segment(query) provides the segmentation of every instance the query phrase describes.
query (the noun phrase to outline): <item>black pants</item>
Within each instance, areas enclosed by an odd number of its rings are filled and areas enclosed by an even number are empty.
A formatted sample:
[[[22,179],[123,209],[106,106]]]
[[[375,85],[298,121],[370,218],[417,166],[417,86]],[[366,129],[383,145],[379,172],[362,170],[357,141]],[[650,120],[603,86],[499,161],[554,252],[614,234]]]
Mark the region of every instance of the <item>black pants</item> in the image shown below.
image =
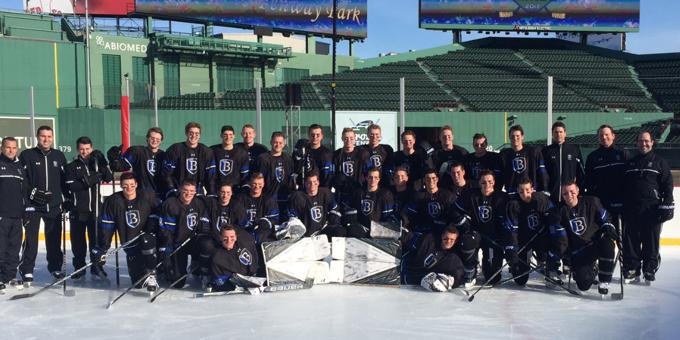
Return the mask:
[[[34,270],[38,249],[40,223],[41,219],[43,220],[45,233],[46,254],[49,272],[61,271],[63,262],[63,254],[61,250],[62,217],[61,213],[48,213],[31,212],[24,221],[25,237],[22,249],[22,258],[19,266],[19,270],[22,274],[32,274]]]
[[[659,253],[662,224],[657,223],[658,220],[654,210],[648,209],[642,209],[641,214],[634,214],[626,215],[623,236],[623,242],[624,270],[634,270],[639,273],[641,268],[644,273],[656,273],[660,264],[660,255]]]
[[[606,238],[602,238],[595,241],[590,245],[571,255],[572,273],[579,289],[584,291],[590,289],[595,280],[595,263],[597,260],[599,272],[597,273],[599,282],[611,282],[615,264],[615,249],[614,242]]]
[[[147,274],[153,271],[157,265],[156,248],[156,244],[155,237],[149,234],[145,234],[135,241],[131,247],[125,248],[128,271],[132,282],[135,283]]]
[[[210,270],[212,262],[212,258],[217,251],[221,246],[215,239],[208,235],[198,235],[196,240],[199,246],[200,258],[200,271],[202,275],[210,275]]]
[[[75,270],[76,270],[86,265],[86,257],[88,253],[96,243],[96,230],[95,215],[91,213],[81,213],[71,219],[70,230],[71,246],[73,254],[73,265]],[[88,238],[89,240],[89,249],[88,246]],[[92,260],[92,256],[90,256],[90,260]]]
[[[456,252],[462,261],[464,269],[464,278],[467,280],[476,276],[476,270],[478,263],[478,250],[480,246],[480,237],[478,233],[474,231],[463,233],[459,236],[460,240],[456,247]]]
[[[166,272],[166,278],[172,282],[179,279],[188,273],[187,269],[189,265],[189,256],[191,256],[192,261],[200,261],[200,247],[196,239],[190,241],[174,254],[170,260],[171,268],[169,272]],[[175,285],[176,288],[182,288],[186,282],[186,277]],[[191,268],[196,270],[196,274],[200,273],[198,268]]]
[[[21,246],[22,232],[22,219],[18,218],[0,217],[0,282],[8,282],[11,280],[16,278],[17,268],[19,261],[19,255]]]
[[[487,242],[486,240],[482,240],[482,244],[481,246],[483,259],[482,264],[482,269],[485,279],[488,280],[496,272],[502,267],[504,256],[504,252],[503,248],[499,247],[495,244],[491,242]],[[494,284],[501,280],[501,275],[497,275],[489,284]]]
[[[527,243],[533,235],[520,235],[519,240],[520,246],[525,248],[517,254],[520,260],[516,265],[510,268],[511,274],[517,277],[513,280],[520,285],[525,285],[530,275],[516,276],[518,275],[529,271],[532,256],[535,256],[537,262],[545,262],[546,268],[539,268],[547,272],[557,270],[559,266],[559,257],[549,252],[551,244],[550,236],[544,233],[536,237],[531,243]]]

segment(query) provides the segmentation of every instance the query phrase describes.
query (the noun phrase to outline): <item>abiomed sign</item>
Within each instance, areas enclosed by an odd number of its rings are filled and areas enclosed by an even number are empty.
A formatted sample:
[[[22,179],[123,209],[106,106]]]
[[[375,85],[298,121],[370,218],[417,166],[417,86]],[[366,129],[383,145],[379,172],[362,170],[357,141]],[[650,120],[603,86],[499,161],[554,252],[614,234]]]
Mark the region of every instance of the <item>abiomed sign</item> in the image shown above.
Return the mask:
[[[104,50],[110,51],[123,52],[130,52],[135,53],[146,54],[148,48],[147,44],[143,44],[126,41],[111,41],[111,39],[100,35],[96,35],[95,38],[95,44]]]

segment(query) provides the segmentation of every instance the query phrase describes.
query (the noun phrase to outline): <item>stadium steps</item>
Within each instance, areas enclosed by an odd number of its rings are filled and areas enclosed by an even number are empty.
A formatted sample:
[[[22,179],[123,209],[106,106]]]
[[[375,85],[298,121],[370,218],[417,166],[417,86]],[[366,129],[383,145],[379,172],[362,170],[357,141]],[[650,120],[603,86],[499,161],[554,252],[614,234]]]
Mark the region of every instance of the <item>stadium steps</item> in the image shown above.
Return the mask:
[[[638,85],[648,99],[654,101],[656,101],[655,100],[652,94],[648,89],[644,83],[639,79],[639,75],[633,66],[629,65],[628,64],[628,69],[634,82]],[[663,111],[663,109],[655,102],[654,103],[655,106],[658,111]]]
[[[514,51],[513,54],[519,59],[526,64],[533,70],[538,73],[543,74],[547,79],[547,75],[546,73],[543,69],[536,65],[525,57],[523,54],[517,51]]]
[[[313,89],[315,94],[319,99],[323,105],[324,109],[328,110],[332,109],[332,105],[330,101],[330,98],[324,95],[322,90],[319,88],[319,84],[315,81],[310,81],[310,85]]]
[[[423,62],[416,60],[416,62],[418,65],[428,77],[433,82],[437,85],[454,100],[458,103],[457,107],[461,110],[467,111],[471,107],[465,101],[459,93],[449,86],[444,82],[440,81],[438,75],[432,71],[432,69]]]

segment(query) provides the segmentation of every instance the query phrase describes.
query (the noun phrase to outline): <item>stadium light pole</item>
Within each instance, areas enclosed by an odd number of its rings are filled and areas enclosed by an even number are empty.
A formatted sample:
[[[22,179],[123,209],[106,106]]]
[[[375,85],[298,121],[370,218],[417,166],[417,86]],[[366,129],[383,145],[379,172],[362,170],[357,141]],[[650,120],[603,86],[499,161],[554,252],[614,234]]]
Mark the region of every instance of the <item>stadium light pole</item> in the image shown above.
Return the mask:
[[[90,108],[92,107],[92,96],[90,64],[90,43],[89,38],[90,40],[89,21],[89,4],[88,0],[85,0],[85,8],[86,30],[85,36],[86,58],[86,70],[87,100],[87,107]]]
[[[332,137],[331,139],[335,144],[335,136],[336,128],[335,124],[336,116],[336,61],[337,21],[337,0],[333,0],[332,17],[332,71],[331,94],[331,133]],[[333,149],[335,149],[336,145],[333,145]]]

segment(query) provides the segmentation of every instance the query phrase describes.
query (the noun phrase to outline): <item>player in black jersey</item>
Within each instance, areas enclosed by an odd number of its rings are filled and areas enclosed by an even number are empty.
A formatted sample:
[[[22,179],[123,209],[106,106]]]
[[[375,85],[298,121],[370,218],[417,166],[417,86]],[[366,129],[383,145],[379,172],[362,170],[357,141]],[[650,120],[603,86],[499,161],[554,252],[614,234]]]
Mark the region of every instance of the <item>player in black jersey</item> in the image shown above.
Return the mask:
[[[395,216],[400,217],[406,226],[409,225],[409,221],[407,211],[408,204],[414,199],[416,192],[410,184],[408,170],[402,167],[397,167],[393,177],[393,184],[391,187],[391,191],[394,199],[395,209]]]
[[[209,213],[204,201],[196,196],[196,183],[188,181],[181,183],[179,195],[170,197],[165,201],[162,208],[159,238],[159,251],[164,268],[165,275],[169,282],[173,282],[187,273],[188,259],[190,255],[193,263],[200,263],[200,249],[197,235],[209,233],[210,227]],[[191,240],[171,257],[169,255],[187,239]],[[201,274],[197,266],[191,269],[194,274]],[[182,288],[186,280],[181,280],[176,286]]]
[[[408,204],[406,213],[409,219],[409,223],[406,227],[410,230],[421,234],[432,233],[439,235],[444,227],[451,222],[451,215],[452,209],[456,201],[456,197],[449,191],[445,189],[439,189],[437,173],[433,168],[425,172],[425,190],[418,192],[410,203]]]
[[[523,128],[519,125],[511,126],[509,134],[510,136],[511,147],[502,150],[500,155],[503,161],[504,188],[510,194],[514,194],[520,179],[525,176],[532,180],[537,191],[543,191],[549,195],[548,176],[545,166],[543,156],[539,149],[534,147],[523,144],[524,134]]]
[[[132,283],[136,282],[146,274],[150,274],[138,288],[145,287],[150,291],[155,291],[158,286],[155,274],[155,268],[157,263],[155,234],[159,225],[159,217],[153,213],[157,201],[153,192],[139,188],[136,180],[133,174],[128,172],[121,175],[120,181],[122,191],[113,194],[105,199],[99,225],[100,229],[99,237],[92,251],[94,260],[98,260],[110,248],[113,235],[117,233],[122,243],[126,243],[141,233],[146,233],[125,248],[128,270]],[[97,261],[96,265],[100,267],[105,263]],[[83,273],[78,277],[82,277]]]
[[[201,128],[200,124],[195,122],[189,122],[185,127],[186,141],[173,144],[167,150],[162,171],[162,177],[167,190],[167,194],[175,194],[180,184],[186,181],[196,182],[197,187],[197,192],[200,194],[206,193],[212,196],[215,192],[215,161],[212,150],[200,142]]]
[[[358,211],[358,222],[365,227],[361,230],[352,229],[348,231],[348,237],[370,237],[371,221],[379,222],[392,221],[396,220],[394,208],[394,200],[390,191],[380,186],[381,177],[380,172],[377,168],[371,168],[366,175],[366,190],[355,190],[350,207]]]
[[[473,136],[473,143],[474,153],[471,153],[465,156],[464,165],[465,163],[466,178],[472,188],[478,188],[480,175],[482,171],[487,169],[493,171],[495,176],[498,180],[496,181],[495,190],[502,190],[503,186],[503,163],[501,157],[498,153],[487,151],[488,143],[487,138],[484,134],[478,133]]]
[[[107,152],[107,156],[111,170],[115,172],[120,172],[131,171],[134,175],[140,190],[147,190],[160,195],[166,191],[161,188],[160,171],[165,153],[160,147],[163,139],[163,132],[161,128],[157,127],[153,127],[147,130],[146,138],[147,144],[146,146],[139,145],[131,146],[126,150],[122,150],[119,146],[112,146]]]
[[[271,139],[271,151],[259,155],[253,171],[261,173],[264,178],[264,194],[274,199],[278,205],[278,210],[284,219],[287,212],[287,204],[290,194],[295,188],[294,182],[295,180],[293,170],[293,161],[290,155],[283,152],[285,145],[285,136],[280,132],[273,132]]]
[[[426,170],[433,168],[433,165],[431,160],[424,151],[419,148],[416,148],[416,134],[411,130],[406,130],[401,135],[402,150],[393,154],[393,164],[394,168],[398,167],[402,167],[407,169],[409,173],[409,178],[414,187],[418,189],[423,187],[423,178]]]
[[[463,162],[466,155],[468,155],[468,151],[463,147],[454,144],[454,135],[453,130],[450,126],[446,125],[441,128],[439,138],[442,147],[438,149],[434,152],[433,158],[434,168],[441,174],[450,172],[450,162],[455,161],[461,163]]]
[[[449,173],[440,178],[439,182],[438,187],[446,189],[453,193],[455,197],[459,197],[463,191],[471,188],[473,184],[466,180],[466,171],[462,163],[460,163],[457,161],[450,161],[450,169]]]
[[[381,140],[381,127],[376,124],[372,124],[367,129],[369,143],[361,146],[368,154],[367,169],[376,168],[381,171],[381,178],[390,179],[393,175],[394,170],[393,159],[394,150],[389,144],[380,144]],[[380,182],[383,187],[389,187],[389,180],[385,180]]]
[[[235,147],[234,142],[235,132],[232,126],[226,125],[221,128],[221,135],[222,143],[211,146],[215,160],[217,180],[216,181],[218,188],[224,185],[229,185],[238,192],[247,179],[250,171],[250,163],[248,154],[243,148]]]
[[[365,182],[365,173],[367,169],[368,153],[365,149],[361,148],[355,146],[356,138],[356,132],[351,128],[343,128],[342,135],[343,147],[336,150],[333,154],[333,165],[336,171],[334,176],[333,185],[336,191],[336,195],[338,203],[348,202],[353,191],[362,187]]]
[[[255,142],[256,133],[254,127],[250,124],[245,124],[242,128],[241,134],[243,142],[235,144],[235,147],[241,148],[248,153],[249,161],[249,166],[252,170],[259,155],[267,152],[268,151],[267,147],[259,143]]]
[[[314,171],[305,178],[305,187],[304,191],[297,191],[292,194],[288,206],[288,214],[290,218],[296,218],[300,220],[306,228],[305,236],[311,236],[320,233],[328,233],[339,236],[335,230],[339,228],[341,215],[332,194],[328,188],[320,187],[318,176]]]
[[[270,196],[264,193],[265,181],[264,176],[258,172],[252,172],[250,178],[249,183],[250,191],[241,193],[237,197],[236,204],[241,206],[245,211],[246,215],[245,219],[244,228],[253,235],[258,244],[269,241],[275,240],[274,233],[274,226],[279,223],[279,210],[276,201]]]
[[[4,293],[5,284],[20,284],[16,279],[22,236],[22,220],[30,189],[26,182],[26,174],[23,164],[18,160],[17,153],[18,141],[13,137],[6,137],[2,139],[0,159],[0,294]]]
[[[452,224],[443,229],[441,236],[430,234],[425,235],[419,243],[415,255],[409,258],[406,265],[406,274],[404,277],[404,283],[409,284],[419,284],[424,288],[431,291],[447,291],[458,286],[463,282],[464,272],[464,267],[459,255],[462,249],[457,228]]]
[[[321,126],[317,124],[313,124],[309,126],[308,131],[309,142],[308,155],[316,170],[319,176],[319,182],[322,187],[329,188],[332,186],[332,182],[335,171],[333,164],[333,155],[332,151],[322,145],[323,139],[323,130]],[[299,169],[303,167],[295,167]]]
[[[251,236],[247,233],[231,225],[227,224],[222,227],[220,231],[220,246],[216,250],[211,262],[211,271],[212,275],[211,286],[211,291],[228,291],[233,290],[237,287],[231,281],[233,274],[252,276],[257,275],[260,264],[257,247]]]
[[[549,179],[549,184],[550,198],[556,203],[561,202],[561,184],[575,180],[579,187],[584,187],[584,163],[580,148],[576,145],[566,143],[566,126],[563,122],[559,121],[552,124],[552,133],[553,143],[542,150],[544,160]]]

